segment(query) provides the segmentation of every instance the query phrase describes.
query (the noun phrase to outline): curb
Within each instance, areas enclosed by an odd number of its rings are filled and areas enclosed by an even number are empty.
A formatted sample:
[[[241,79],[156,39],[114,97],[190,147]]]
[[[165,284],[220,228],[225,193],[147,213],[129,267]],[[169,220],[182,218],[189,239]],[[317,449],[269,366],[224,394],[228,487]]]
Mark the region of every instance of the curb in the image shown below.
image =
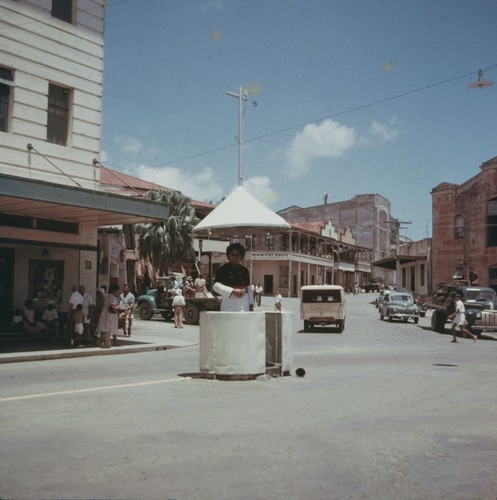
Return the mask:
[[[110,349],[99,349],[95,348],[86,350],[67,350],[50,353],[46,352],[36,353],[32,353],[21,355],[6,356],[2,357],[0,354],[0,364],[49,360],[75,358],[95,356],[99,356],[118,355],[145,352],[170,350],[185,347],[191,347],[199,345],[197,344],[179,346],[175,345],[153,345],[137,347],[129,347],[122,349],[116,346]]]

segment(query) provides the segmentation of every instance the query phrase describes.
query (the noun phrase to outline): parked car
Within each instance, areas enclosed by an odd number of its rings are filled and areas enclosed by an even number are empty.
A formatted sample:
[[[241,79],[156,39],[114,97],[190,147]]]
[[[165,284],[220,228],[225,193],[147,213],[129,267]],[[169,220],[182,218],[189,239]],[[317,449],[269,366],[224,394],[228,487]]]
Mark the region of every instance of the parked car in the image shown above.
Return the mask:
[[[414,302],[412,294],[407,292],[402,292],[392,291],[385,296],[382,303],[379,308],[380,312],[380,320],[386,319],[391,322],[394,319],[402,320],[406,322],[411,318],[417,325],[420,315],[420,310],[418,305]]]

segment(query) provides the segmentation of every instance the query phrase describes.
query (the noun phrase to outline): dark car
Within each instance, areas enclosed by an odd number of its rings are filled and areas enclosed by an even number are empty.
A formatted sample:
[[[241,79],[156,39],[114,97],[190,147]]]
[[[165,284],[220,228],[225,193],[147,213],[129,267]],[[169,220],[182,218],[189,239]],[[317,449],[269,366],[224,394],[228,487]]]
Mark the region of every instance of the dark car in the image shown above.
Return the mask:
[[[417,325],[420,315],[420,310],[418,305],[414,302],[412,293],[393,291],[384,297],[383,301],[379,308],[380,312],[380,320],[386,319],[392,322],[394,318],[406,322],[411,318]]]

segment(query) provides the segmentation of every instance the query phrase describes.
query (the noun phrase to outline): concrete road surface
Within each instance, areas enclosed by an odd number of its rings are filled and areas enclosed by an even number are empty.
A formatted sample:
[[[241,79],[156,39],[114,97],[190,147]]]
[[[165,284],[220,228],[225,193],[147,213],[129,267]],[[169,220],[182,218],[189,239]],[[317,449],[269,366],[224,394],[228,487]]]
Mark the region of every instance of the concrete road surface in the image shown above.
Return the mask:
[[[347,296],[347,323],[344,333],[297,333],[302,324],[295,313],[294,364],[293,376],[245,382],[208,381],[184,376],[198,370],[198,346],[122,355],[1,364],[0,409],[2,431],[0,439],[0,498],[5,499],[279,499],[497,499],[497,342],[463,339],[457,344],[450,343],[450,336],[429,331],[429,318],[421,318],[419,325],[382,322],[375,307],[369,303],[375,295]],[[192,326],[184,333],[195,345],[199,330]],[[284,309],[298,311],[296,299],[284,299]],[[141,325],[148,329],[170,327],[159,321]],[[297,367],[305,368],[305,378],[294,375]]]

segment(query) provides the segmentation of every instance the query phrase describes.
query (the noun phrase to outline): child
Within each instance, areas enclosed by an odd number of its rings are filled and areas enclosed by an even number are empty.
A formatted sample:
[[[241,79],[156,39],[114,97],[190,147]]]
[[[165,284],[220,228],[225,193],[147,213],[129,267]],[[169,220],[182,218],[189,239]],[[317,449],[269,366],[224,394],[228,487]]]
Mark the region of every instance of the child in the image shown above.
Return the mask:
[[[23,327],[23,319],[22,310],[18,307],[14,312],[14,314],[11,321],[11,325],[15,330],[16,331],[22,331]]]
[[[42,317],[42,322],[44,323],[46,330],[55,336],[58,336],[59,330],[58,313],[54,306],[54,302],[49,302],[46,309],[44,311]]]
[[[83,323],[84,319],[83,304],[78,304],[75,311],[73,315],[74,325],[74,344],[78,347],[83,347],[82,340],[83,333],[84,329],[84,325]]]

